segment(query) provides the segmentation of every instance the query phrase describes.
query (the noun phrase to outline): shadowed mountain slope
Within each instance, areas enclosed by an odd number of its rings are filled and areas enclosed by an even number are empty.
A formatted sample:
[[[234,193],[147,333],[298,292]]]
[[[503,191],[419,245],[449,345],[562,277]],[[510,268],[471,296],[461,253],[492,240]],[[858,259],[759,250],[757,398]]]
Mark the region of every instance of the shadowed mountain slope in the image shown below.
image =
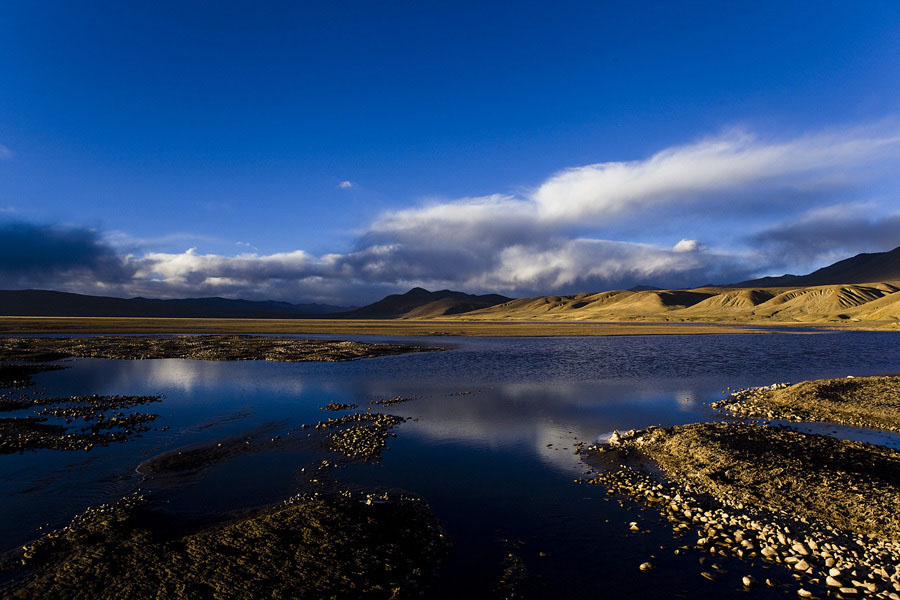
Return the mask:
[[[510,298],[495,294],[483,295],[482,296],[447,290],[433,292],[417,287],[403,294],[390,295],[379,301],[352,311],[329,315],[329,318],[370,319],[421,318],[451,315],[488,307],[511,300]]]
[[[288,302],[236,300],[216,297],[162,300],[162,299],[104,297],[43,290],[0,290],[0,315],[11,316],[159,317],[168,318],[290,318],[312,314],[324,314],[347,310],[347,308],[322,304],[292,304]]]
[[[864,253],[842,260],[803,276],[785,275],[778,277],[769,277],[732,284],[725,287],[792,287],[896,281],[900,281],[900,247],[889,251],[878,253]]]

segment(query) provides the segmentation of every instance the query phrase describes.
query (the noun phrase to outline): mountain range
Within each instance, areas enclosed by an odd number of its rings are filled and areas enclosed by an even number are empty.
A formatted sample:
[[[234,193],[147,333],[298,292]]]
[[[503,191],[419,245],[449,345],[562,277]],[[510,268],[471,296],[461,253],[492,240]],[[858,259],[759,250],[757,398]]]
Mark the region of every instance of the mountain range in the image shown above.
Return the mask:
[[[431,292],[420,287],[416,287],[403,294],[390,295],[381,300],[369,305],[343,313],[328,315],[329,318],[377,319],[406,318],[430,318],[460,314],[489,307],[512,300],[513,299],[497,294],[475,295],[449,290]]]
[[[431,292],[418,287],[403,294],[390,295],[379,301],[361,308],[336,306],[324,304],[292,304],[287,302],[238,300],[215,297],[179,299],[118,298],[42,290],[0,290],[0,315],[7,316],[112,317],[175,318],[304,318],[357,319],[427,318],[458,314],[487,307],[512,300],[504,296],[493,294],[480,296],[447,290]]]
[[[285,302],[238,300],[215,297],[178,299],[121,298],[78,294],[44,290],[0,290],[0,315],[9,316],[121,317],[202,318],[293,318],[315,314],[344,312],[353,308],[319,304],[293,304]]]
[[[778,277],[768,277],[732,284],[725,287],[764,287],[807,286],[868,283],[886,281],[900,281],[900,246],[890,251],[878,253],[864,253],[842,260],[803,276],[786,274]]]
[[[786,275],[686,290],[664,290],[648,285],[636,286],[630,289],[570,295],[515,299],[496,294],[476,295],[450,290],[430,291],[417,287],[403,294],[394,294],[363,307],[343,307],[324,304],[292,304],[287,302],[239,300],[222,298],[155,299],[102,297],[42,290],[0,290],[0,316],[235,318],[379,319],[552,320],[612,320],[785,322],[873,321],[900,322],[900,247],[889,252],[861,254],[835,263],[806,275]]]

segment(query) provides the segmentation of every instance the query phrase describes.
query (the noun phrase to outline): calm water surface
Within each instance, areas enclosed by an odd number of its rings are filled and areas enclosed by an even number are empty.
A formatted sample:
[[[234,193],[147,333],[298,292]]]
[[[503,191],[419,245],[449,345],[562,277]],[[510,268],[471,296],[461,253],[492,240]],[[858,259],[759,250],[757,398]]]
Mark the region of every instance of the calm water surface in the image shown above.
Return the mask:
[[[134,472],[137,464],[162,452],[263,428],[274,436],[333,415],[319,409],[330,401],[356,403],[364,410],[372,399],[402,395],[416,398],[383,411],[412,418],[394,430],[397,434],[380,464],[348,466],[333,473],[341,484],[406,491],[426,499],[444,524],[455,546],[434,597],[490,597],[506,553],[514,548],[527,566],[526,598],[582,594],[655,598],[743,596],[739,578],[750,571],[767,577],[774,573],[726,559],[718,563],[729,571],[715,584],[700,578],[696,551],[676,556],[672,551],[689,540],[677,541],[657,515],[608,498],[600,487],[573,484],[584,470],[574,452],[573,437],[589,442],[612,430],[676,424],[719,418],[706,404],[720,398],[726,386],[741,387],[815,378],[900,372],[900,335],[893,333],[844,332],[812,335],[653,336],[572,338],[415,338],[420,342],[451,347],[452,351],[377,358],[348,363],[216,362],[173,360],[126,361],[87,359],[69,360],[69,369],[37,375],[38,387],[50,394],[165,394],[165,401],[141,409],[162,415],[154,425],[170,429],[84,453],[40,451],[0,457],[0,538],[4,551],[37,536],[39,526],[59,527],[87,507],[116,499],[140,487],[178,515],[196,516],[276,502],[303,489],[300,468],[313,466],[329,455],[294,444],[245,455],[180,478],[150,478]],[[756,597],[795,596],[795,589],[758,589]],[[631,534],[626,523],[637,519],[651,534]],[[653,556],[657,571],[641,574],[636,566]],[[895,444],[897,439],[884,435],[878,442]],[[387,338],[360,336],[353,339],[380,341]]]

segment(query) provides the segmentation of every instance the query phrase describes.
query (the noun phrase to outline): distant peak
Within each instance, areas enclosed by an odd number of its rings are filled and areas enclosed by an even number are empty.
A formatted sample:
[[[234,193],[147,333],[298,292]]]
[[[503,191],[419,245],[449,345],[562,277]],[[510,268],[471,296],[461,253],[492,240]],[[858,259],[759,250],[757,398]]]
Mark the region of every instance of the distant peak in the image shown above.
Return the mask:
[[[418,295],[429,294],[432,293],[423,288],[419,287],[414,287],[403,295]]]

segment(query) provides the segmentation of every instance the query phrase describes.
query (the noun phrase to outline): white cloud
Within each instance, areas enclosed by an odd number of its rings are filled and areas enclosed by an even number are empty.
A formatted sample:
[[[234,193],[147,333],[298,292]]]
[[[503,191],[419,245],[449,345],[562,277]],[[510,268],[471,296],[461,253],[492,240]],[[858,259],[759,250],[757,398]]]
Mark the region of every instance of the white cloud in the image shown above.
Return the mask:
[[[15,156],[14,152],[4,145],[0,144],[0,160],[7,160],[11,159]]]
[[[672,249],[673,252],[680,253],[694,252],[698,251],[702,248],[702,244],[698,240],[686,239],[683,238],[677,243],[675,245]]]
[[[337,186],[338,189],[348,190],[354,188],[355,184],[348,180],[344,180],[346,181],[341,181]]]
[[[867,127],[805,136],[786,141],[766,142],[750,134],[738,130],[683,146],[666,149],[643,161],[601,163],[570,169],[557,174],[538,187],[533,196],[542,218],[552,222],[572,223],[588,221],[601,224],[670,206],[683,210],[696,210],[704,205],[722,202],[723,196],[750,186],[778,185],[791,187],[809,183],[826,174],[831,176],[844,170],[897,157],[900,146],[900,129],[893,126],[878,128]],[[767,193],[748,202],[764,204],[775,196]]]
[[[830,239],[848,239],[858,221],[838,220],[839,209],[831,208],[836,190],[844,195],[854,182],[869,185],[891,169],[900,154],[900,128],[890,123],[800,136],[794,139],[768,140],[737,130],[658,152],[644,160],[586,165],[556,173],[530,192],[431,201],[417,207],[385,212],[361,231],[353,252],[315,256],[301,250],[265,255],[250,252],[231,256],[197,252],[150,252],[138,258],[126,257],[127,267],[136,274],[127,289],[149,295],[196,295],[207,293],[236,296],[315,300],[335,303],[360,302],[413,285],[524,295],[591,291],[644,284],[679,287],[747,279],[773,263],[766,246],[785,245],[784,239],[813,239],[815,226],[833,222]],[[696,237],[710,238],[709,231],[698,231],[698,221],[717,222],[716,246],[703,245]],[[869,229],[884,239],[892,239],[893,218],[871,224]],[[788,225],[759,234],[776,217]],[[672,231],[685,237],[671,247]],[[347,180],[337,186],[348,190],[355,185]],[[823,256],[829,248],[816,246],[815,252]],[[727,221],[737,226],[727,229],[720,226]]]

